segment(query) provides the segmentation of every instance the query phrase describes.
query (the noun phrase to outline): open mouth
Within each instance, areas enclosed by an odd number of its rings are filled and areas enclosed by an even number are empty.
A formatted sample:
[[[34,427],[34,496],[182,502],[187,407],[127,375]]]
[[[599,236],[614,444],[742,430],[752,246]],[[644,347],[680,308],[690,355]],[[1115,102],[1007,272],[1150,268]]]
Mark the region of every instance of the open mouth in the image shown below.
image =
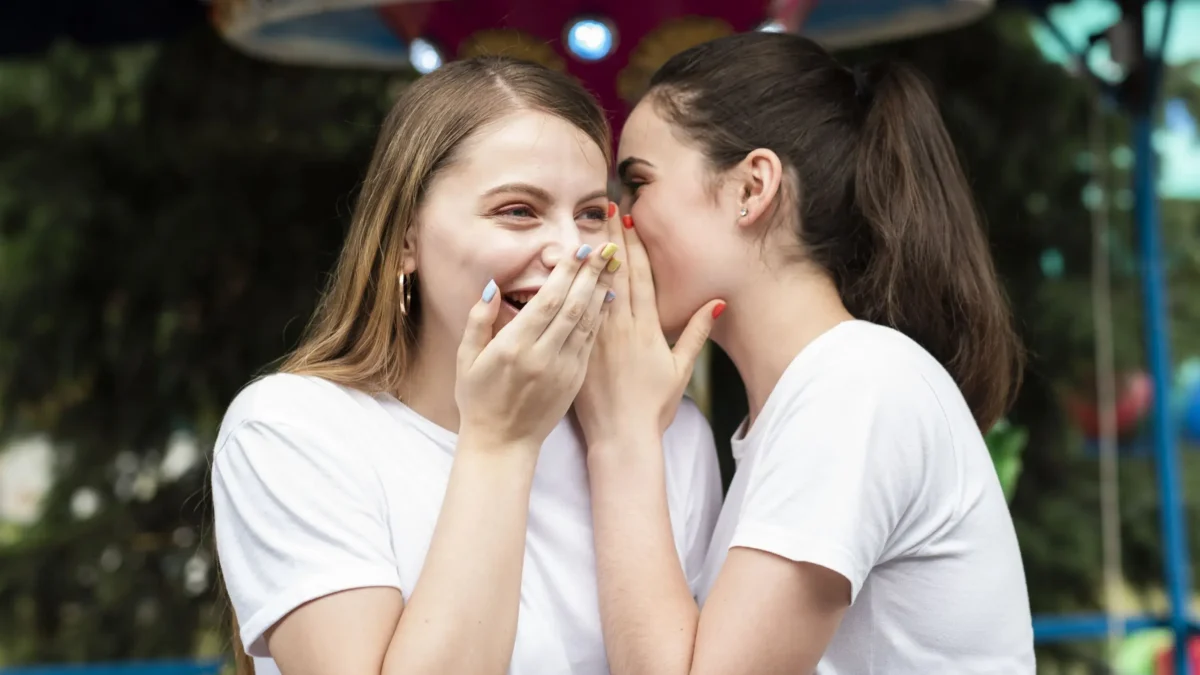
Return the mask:
[[[503,294],[504,302],[509,305],[517,312],[524,308],[528,303],[536,294],[536,290],[519,291]]]

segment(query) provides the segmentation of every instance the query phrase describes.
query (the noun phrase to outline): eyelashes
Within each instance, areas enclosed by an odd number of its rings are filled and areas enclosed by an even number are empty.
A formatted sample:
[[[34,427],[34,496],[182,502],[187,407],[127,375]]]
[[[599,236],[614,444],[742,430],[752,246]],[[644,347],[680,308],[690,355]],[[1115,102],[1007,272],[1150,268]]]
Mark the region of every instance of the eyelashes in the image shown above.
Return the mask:
[[[503,208],[494,214],[498,217],[519,223],[529,223],[538,219],[538,214],[534,208],[526,205],[517,205]],[[575,216],[575,220],[585,220],[600,223],[606,222],[608,218],[607,209],[598,206],[586,208]]]

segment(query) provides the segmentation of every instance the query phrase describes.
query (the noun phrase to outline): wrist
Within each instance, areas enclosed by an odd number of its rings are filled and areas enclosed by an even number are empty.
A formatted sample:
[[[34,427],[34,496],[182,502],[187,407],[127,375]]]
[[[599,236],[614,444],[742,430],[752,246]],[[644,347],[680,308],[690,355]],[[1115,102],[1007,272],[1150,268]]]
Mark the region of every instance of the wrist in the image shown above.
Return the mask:
[[[486,456],[511,459],[519,463],[535,463],[541,447],[541,443],[531,439],[509,438],[504,438],[488,432],[487,430],[464,427],[459,433],[455,453],[459,455]]]
[[[588,438],[588,466],[599,470],[610,465],[617,467],[626,467],[646,459],[662,461],[662,434],[655,423],[642,423],[640,424],[623,424],[618,428],[613,428],[594,438]]]

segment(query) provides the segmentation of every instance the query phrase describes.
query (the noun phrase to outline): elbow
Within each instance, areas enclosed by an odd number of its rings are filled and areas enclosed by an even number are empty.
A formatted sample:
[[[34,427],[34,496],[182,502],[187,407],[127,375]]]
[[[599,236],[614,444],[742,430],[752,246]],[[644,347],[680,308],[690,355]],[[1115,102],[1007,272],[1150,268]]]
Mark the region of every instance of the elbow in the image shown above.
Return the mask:
[[[616,658],[610,656],[610,670],[613,675],[690,675],[692,659],[692,650],[690,644],[685,647],[680,645],[669,648],[664,643],[660,643],[659,648],[654,653],[640,656],[631,655],[626,658]]]

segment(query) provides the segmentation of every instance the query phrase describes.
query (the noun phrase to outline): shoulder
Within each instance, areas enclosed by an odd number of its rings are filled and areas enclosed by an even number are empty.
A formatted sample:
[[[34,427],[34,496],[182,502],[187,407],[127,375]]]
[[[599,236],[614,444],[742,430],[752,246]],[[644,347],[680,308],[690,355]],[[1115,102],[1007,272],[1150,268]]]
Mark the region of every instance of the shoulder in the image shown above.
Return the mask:
[[[228,432],[247,422],[291,424],[304,426],[317,424],[321,425],[328,421],[342,418],[346,413],[361,409],[370,396],[362,392],[338,385],[321,378],[283,373],[276,373],[256,379],[241,390],[228,407],[222,422],[222,433]]]
[[[720,484],[720,471],[712,429],[706,417],[694,401],[685,397],[681,402],[674,419],[664,435],[663,440],[664,459],[669,473],[677,475],[686,476],[689,483],[708,485],[715,483],[719,490]]]
[[[222,421],[216,444],[218,453],[233,436],[244,435],[247,429],[267,429],[282,437],[302,436],[311,441],[318,437],[343,437],[347,431],[362,427],[362,416],[366,405],[374,399],[367,394],[315,377],[281,373],[276,373],[256,379],[241,390],[228,407]]]
[[[684,397],[679,406],[673,421],[668,427],[664,435],[664,447],[678,448],[683,452],[702,452],[713,446],[712,432],[709,422],[697,404],[690,398]]]
[[[900,421],[941,417],[945,398],[962,397],[949,375],[937,361],[913,340],[893,329],[864,322],[855,322],[823,337],[811,354],[801,353],[780,381],[780,402],[788,414],[776,416],[785,419],[800,413],[819,413],[836,409],[839,418],[862,416],[893,419]]]

